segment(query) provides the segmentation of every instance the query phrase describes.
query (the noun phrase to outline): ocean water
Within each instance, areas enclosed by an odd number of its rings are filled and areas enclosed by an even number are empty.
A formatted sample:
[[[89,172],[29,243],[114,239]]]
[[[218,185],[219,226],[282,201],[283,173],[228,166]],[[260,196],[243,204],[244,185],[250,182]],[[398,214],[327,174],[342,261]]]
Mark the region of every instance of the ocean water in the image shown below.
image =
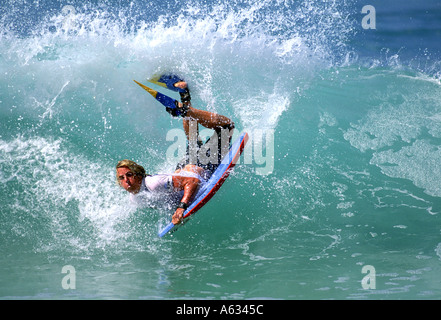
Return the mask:
[[[4,0],[0,6],[0,299],[283,299],[441,299],[441,3],[437,0],[407,1],[319,1],[312,0],[210,1],[54,1]],[[176,158],[170,150],[182,129],[181,120],[171,118],[161,106],[131,80],[144,81],[157,72],[179,72],[190,84],[193,106],[230,116],[236,123],[237,133],[247,131],[251,138],[244,155],[217,195],[186,225],[170,237],[159,239],[156,232],[169,220],[169,212],[135,207],[115,182],[114,166],[119,159],[129,158],[139,162],[151,173],[173,170]]]

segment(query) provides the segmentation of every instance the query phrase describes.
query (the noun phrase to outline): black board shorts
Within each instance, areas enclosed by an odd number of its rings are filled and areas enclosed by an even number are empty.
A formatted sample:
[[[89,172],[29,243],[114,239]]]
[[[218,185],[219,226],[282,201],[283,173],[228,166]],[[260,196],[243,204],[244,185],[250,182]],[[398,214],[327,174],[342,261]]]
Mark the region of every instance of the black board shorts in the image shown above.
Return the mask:
[[[213,134],[207,141],[203,142],[199,139],[196,141],[188,141],[186,154],[182,160],[176,165],[176,170],[184,168],[187,164],[194,164],[202,168],[210,175],[217,169],[223,158],[228,152],[231,145],[232,133],[234,129],[234,124],[230,124],[222,127],[215,128]]]

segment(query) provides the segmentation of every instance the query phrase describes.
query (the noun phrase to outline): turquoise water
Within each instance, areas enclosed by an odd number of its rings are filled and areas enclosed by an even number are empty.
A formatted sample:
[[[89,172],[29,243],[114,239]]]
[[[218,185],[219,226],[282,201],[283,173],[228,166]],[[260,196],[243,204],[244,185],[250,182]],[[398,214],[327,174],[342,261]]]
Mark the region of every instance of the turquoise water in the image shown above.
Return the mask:
[[[363,30],[361,9],[366,3],[357,2],[285,1],[204,1],[150,3],[114,1],[77,2],[49,1],[44,3],[6,1],[1,7],[0,58],[0,270],[0,299],[441,299],[440,263],[441,253],[440,215],[441,211],[441,109],[440,62],[441,6],[435,1],[402,4],[370,2],[376,9],[377,30]],[[159,240],[156,233],[170,218],[160,210],[136,208],[115,182],[114,167],[119,159],[130,158],[143,164],[150,173],[173,170],[175,158],[166,156],[182,126],[181,121],[170,117],[161,106],[131,80],[142,81],[161,70],[181,73],[190,83],[193,105],[232,117],[239,132],[247,131],[251,138],[244,156],[216,196],[190,222],[171,237]],[[64,266],[73,266],[76,278],[69,278],[75,288],[66,288],[64,280],[73,273],[62,273]],[[362,286],[368,276],[370,287]]]

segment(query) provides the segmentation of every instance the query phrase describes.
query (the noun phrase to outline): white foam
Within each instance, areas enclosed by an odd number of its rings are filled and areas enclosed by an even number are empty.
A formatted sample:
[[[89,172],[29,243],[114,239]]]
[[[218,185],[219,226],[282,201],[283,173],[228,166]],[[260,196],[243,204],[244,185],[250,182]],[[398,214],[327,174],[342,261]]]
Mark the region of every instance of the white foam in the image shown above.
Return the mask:
[[[60,139],[55,140],[38,137],[26,138],[22,136],[10,141],[0,140],[1,164],[1,174],[5,179],[6,186],[14,181],[19,183],[24,190],[10,209],[17,214],[25,209],[28,215],[35,216],[38,220],[49,219],[50,225],[45,227],[61,242],[53,245],[63,246],[63,242],[76,243],[82,243],[85,247],[92,242],[99,246],[103,246],[126,236],[126,233],[116,229],[119,223],[129,217],[134,208],[130,209],[114,184],[114,172],[109,168],[102,168],[99,164],[89,161],[82,156],[69,154],[66,150],[64,141]],[[79,232],[68,221],[76,221],[76,226],[92,224],[95,234],[85,238],[77,238]],[[69,210],[70,206],[77,209],[73,211]]]
[[[363,152],[372,152],[370,163],[381,168],[383,173],[391,177],[409,179],[412,183],[421,188],[428,194],[437,197],[441,196],[441,188],[438,182],[441,178],[441,172],[439,164],[441,152],[437,142],[441,135],[439,123],[439,112],[441,92],[438,85],[427,81],[421,81],[420,77],[414,76],[401,76],[402,72],[398,70],[393,70],[386,73],[378,71],[382,82],[399,76],[400,81],[387,81],[388,85],[381,88],[373,86],[376,90],[375,94],[380,100],[380,104],[372,106],[367,113],[357,122],[351,123],[351,127],[344,132],[344,138],[349,141],[351,145]],[[407,87],[412,87],[411,93]]]

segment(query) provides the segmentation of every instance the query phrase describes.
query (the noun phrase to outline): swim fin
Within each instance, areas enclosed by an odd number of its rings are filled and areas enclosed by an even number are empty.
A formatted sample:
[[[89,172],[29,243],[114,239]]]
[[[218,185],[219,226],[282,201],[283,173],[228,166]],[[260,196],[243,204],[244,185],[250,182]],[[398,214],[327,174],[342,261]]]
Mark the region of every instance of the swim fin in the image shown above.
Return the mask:
[[[165,106],[167,112],[171,114],[172,116],[176,117],[180,116],[185,117],[188,110],[188,107],[184,105],[180,108],[179,107],[179,102],[176,100],[161,93],[142,84],[134,80],[135,84],[136,83],[149,93],[158,101]]]
[[[178,87],[173,86],[179,82],[184,82],[184,80],[176,75],[170,74],[164,74],[159,76],[155,76],[150,79],[147,81],[151,82],[168,89],[179,93],[181,97],[181,102],[184,103],[190,102],[191,98],[189,88],[187,87],[183,89]]]

